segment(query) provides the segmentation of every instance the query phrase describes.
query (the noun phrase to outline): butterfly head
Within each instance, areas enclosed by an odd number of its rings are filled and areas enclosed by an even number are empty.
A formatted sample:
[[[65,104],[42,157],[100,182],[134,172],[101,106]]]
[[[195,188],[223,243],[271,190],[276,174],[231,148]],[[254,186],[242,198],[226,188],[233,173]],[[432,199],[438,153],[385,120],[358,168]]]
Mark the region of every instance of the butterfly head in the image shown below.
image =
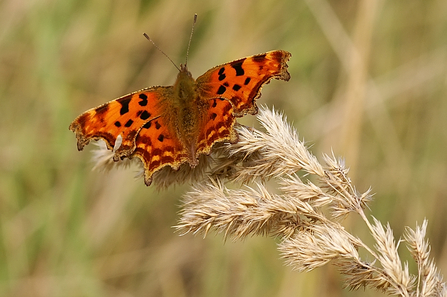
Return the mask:
[[[179,75],[178,73],[177,80],[181,80],[181,79],[185,80],[189,80],[193,79],[192,76],[191,72],[189,72],[189,71],[186,64],[180,64]]]

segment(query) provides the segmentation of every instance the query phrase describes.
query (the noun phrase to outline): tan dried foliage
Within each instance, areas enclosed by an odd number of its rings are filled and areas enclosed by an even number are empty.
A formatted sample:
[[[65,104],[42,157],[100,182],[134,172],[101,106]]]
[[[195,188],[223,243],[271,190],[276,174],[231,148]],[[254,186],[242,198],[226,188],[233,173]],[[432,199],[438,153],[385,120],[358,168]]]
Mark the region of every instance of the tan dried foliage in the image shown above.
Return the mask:
[[[357,190],[348,176],[348,170],[343,161],[332,154],[323,156],[323,164],[311,153],[295,131],[287,122],[283,115],[262,107],[257,117],[264,131],[238,125],[239,141],[235,144],[223,143],[215,147],[213,154],[201,159],[199,168],[182,168],[178,171],[166,169],[155,176],[155,183],[162,187],[181,182],[194,181],[194,186],[184,197],[179,224],[174,228],[183,235],[189,233],[206,235],[212,230],[223,233],[225,238],[241,239],[248,236],[261,235],[275,236],[281,239],[278,249],[286,264],[299,271],[309,271],[332,262],[345,277],[346,286],[352,289],[368,287],[380,290],[390,294],[404,296],[447,296],[446,286],[434,262],[430,257],[430,247],[425,237],[427,221],[414,230],[407,227],[402,239],[396,241],[389,223],[385,226],[373,216],[370,220],[365,213],[365,208],[372,198],[370,189],[362,193]],[[366,225],[375,243],[372,248],[343,227],[342,219],[352,213],[357,213]],[[402,263],[398,250],[399,244],[404,241],[418,266],[418,274],[410,274],[407,263]],[[365,250],[374,261],[363,260],[359,254],[360,249]],[[109,168],[111,164],[106,157],[97,159]]]

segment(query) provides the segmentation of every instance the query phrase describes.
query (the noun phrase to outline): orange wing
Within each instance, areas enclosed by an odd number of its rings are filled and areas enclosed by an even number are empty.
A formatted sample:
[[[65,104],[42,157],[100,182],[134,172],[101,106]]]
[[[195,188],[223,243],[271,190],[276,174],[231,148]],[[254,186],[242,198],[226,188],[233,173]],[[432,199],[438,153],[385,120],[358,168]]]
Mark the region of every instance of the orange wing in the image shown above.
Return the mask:
[[[233,108],[230,102],[224,99],[218,98],[209,100],[209,107],[203,128],[200,132],[197,145],[197,154],[209,154],[212,146],[216,142],[228,140],[233,143],[236,142],[238,137],[233,128],[235,122],[235,118],[233,115]]]
[[[145,183],[148,187],[152,181],[152,176],[155,172],[168,165],[176,171],[183,163],[187,162],[192,166],[196,164],[197,160],[195,158],[202,154],[209,154],[212,146],[215,142],[227,140],[233,142],[237,141],[237,135],[233,128],[235,122],[235,118],[232,114],[233,109],[231,103],[224,99],[217,98],[209,101],[209,107],[206,118],[204,116],[204,129],[202,129],[198,137],[196,151],[194,156],[191,155],[182,143],[169,128],[163,117],[159,117],[146,123],[139,132],[136,141],[136,148],[134,152],[130,157],[138,157],[144,163],[144,170]]]
[[[287,81],[291,78],[287,70],[288,65],[286,64],[291,55],[288,51],[277,50],[252,56],[237,60],[215,67],[209,70],[197,79],[197,83],[200,96],[205,99],[222,98],[229,100],[233,106],[233,115],[239,117],[247,113],[252,114],[257,114],[257,109],[255,101],[260,95],[260,91],[263,85],[267,83],[273,78]]]
[[[145,183],[148,186],[152,183],[152,174],[168,164],[175,170],[183,163],[190,160],[189,154],[182,143],[175,137],[174,133],[169,130],[169,128],[163,120],[163,116],[146,123],[140,130],[136,139],[136,148],[131,157],[138,157],[143,163],[145,171],[144,173]]]
[[[136,145],[135,140],[141,128],[149,121],[160,116],[161,112],[160,101],[172,94],[172,87],[151,87],[124,96],[89,110],[77,117],[71,124],[69,129],[76,133],[78,150],[82,150],[91,140],[104,139],[109,149],[113,149],[119,134],[122,138],[122,142],[119,148],[115,151],[114,160],[129,156],[135,149]]]

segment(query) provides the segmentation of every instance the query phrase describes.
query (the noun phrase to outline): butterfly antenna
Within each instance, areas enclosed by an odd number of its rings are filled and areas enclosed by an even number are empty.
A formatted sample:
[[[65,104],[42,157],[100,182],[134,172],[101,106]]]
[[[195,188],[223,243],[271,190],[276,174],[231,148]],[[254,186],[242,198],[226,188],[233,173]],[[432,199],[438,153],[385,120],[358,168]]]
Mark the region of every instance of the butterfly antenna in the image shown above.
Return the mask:
[[[193,23],[191,31],[190,38],[188,44],[186,56],[185,66],[187,66],[187,63],[189,52],[191,42],[194,30],[194,27],[196,23],[197,19],[197,13],[195,13],[194,16]]]
[[[150,37],[145,33],[143,33],[144,37],[148,39],[161,53],[167,57],[170,62],[171,60],[171,62],[180,73],[181,70],[180,69],[166,53],[160,49]]]

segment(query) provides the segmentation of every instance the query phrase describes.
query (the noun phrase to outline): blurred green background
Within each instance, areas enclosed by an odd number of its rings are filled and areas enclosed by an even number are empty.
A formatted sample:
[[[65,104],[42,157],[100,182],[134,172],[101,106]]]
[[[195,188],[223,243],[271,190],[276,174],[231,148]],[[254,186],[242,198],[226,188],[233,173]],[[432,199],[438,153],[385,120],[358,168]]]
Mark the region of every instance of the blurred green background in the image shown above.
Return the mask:
[[[134,179],[134,169],[114,170],[107,174],[91,170],[91,145],[81,153],[77,152],[75,135],[67,129],[70,123],[81,112],[132,91],[154,85],[172,85],[178,70],[141,35],[145,31],[177,63],[183,63],[194,12],[199,15],[189,57],[189,70],[197,77],[213,66],[235,59],[275,49],[283,49],[292,52],[289,68],[292,78],[288,83],[275,81],[265,87],[260,102],[284,112],[318,157],[333,149],[336,155],[345,157],[354,183],[361,192],[371,186],[376,194],[370,212],[384,222],[390,222],[398,239],[406,225],[413,227],[425,218],[429,220],[428,236],[432,245],[432,254],[442,272],[447,273],[447,152],[447,2],[443,0],[405,1],[266,0],[208,1],[40,0],[2,0],[0,4],[0,232],[0,296],[378,296],[383,294],[368,289],[351,292],[341,288],[343,279],[331,265],[309,273],[292,272],[279,258],[275,239],[254,237],[239,242],[223,241],[222,235],[211,235],[204,239],[190,235],[181,237],[173,232],[182,195],[190,186],[179,186],[163,191],[145,187],[143,181]],[[368,242],[368,234],[359,217],[354,216],[347,221],[347,228]],[[247,116],[241,122],[255,125],[255,117]],[[402,245],[403,256],[409,258]]]

